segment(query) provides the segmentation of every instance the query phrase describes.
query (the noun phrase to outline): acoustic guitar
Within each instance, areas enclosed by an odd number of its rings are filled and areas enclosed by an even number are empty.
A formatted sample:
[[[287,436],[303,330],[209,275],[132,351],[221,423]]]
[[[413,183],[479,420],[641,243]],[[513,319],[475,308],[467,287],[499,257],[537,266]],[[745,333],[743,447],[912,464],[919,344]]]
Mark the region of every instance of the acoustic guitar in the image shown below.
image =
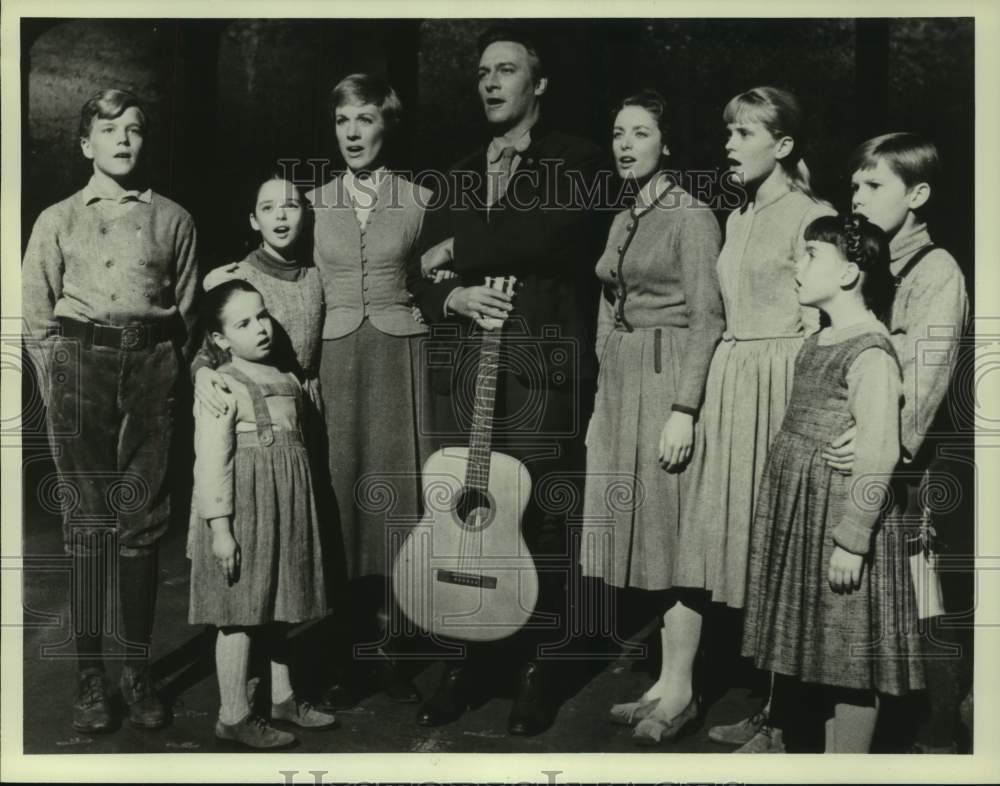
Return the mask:
[[[482,332],[475,388],[472,428],[468,447],[445,448],[432,454],[424,464],[422,480],[425,516],[407,537],[397,555],[392,574],[393,588],[400,608],[417,626],[437,636],[468,641],[491,641],[511,636],[524,626],[533,613],[538,597],[538,573],[521,532],[521,520],[531,493],[531,478],[524,464],[513,457],[491,450],[497,379],[502,335],[502,320],[492,320],[491,329]],[[513,294],[514,277],[487,278],[486,285]]]

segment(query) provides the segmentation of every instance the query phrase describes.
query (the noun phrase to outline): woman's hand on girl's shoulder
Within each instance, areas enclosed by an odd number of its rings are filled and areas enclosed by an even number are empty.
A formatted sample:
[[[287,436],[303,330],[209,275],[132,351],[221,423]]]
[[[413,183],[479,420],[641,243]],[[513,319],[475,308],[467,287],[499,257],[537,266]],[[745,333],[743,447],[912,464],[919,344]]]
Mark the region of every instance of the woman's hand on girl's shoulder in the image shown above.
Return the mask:
[[[203,281],[203,288],[206,292],[223,282],[235,276],[241,268],[239,262],[234,262],[227,265],[220,266],[210,271],[205,277]]]
[[[225,377],[216,370],[203,365],[195,374],[195,401],[216,417],[221,417],[232,413],[235,403],[232,391]]]

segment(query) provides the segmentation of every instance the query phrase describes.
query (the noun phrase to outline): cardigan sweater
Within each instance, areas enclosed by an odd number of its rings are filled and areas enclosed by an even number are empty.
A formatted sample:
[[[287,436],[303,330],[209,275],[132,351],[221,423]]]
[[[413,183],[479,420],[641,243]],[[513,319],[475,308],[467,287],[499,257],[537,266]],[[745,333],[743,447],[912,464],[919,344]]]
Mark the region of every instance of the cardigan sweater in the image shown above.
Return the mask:
[[[700,406],[711,358],[725,326],[716,268],[721,237],[719,226],[711,210],[678,186],[671,184],[645,211],[627,210],[615,216],[605,251],[596,266],[596,274],[605,287],[599,310],[596,347],[598,358],[611,329],[652,328],[666,326],[687,328],[679,364],[679,386],[675,404],[687,410],[696,410]]]
[[[190,351],[196,313],[194,307],[197,284],[196,239],[194,223],[190,215],[176,203],[154,192],[148,202],[136,199],[126,211],[108,216],[98,201],[87,202],[84,189],[42,211],[35,223],[25,254],[22,271],[22,311],[29,333],[37,340],[44,339],[48,328],[60,317],[119,326],[137,322],[158,323],[180,318],[186,331],[185,350]]]

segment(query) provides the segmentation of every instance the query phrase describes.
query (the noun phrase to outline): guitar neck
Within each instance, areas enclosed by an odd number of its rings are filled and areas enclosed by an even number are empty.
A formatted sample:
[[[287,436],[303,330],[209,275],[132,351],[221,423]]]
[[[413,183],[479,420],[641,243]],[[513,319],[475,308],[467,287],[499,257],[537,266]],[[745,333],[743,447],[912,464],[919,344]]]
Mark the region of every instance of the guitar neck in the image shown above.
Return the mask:
[[[475,390],[474,410],[469,449],[469,457],[466,479],[466,487],[484,492],[488,489],[489,481],[491,448],[501,337],[501,330],[483,330]]]

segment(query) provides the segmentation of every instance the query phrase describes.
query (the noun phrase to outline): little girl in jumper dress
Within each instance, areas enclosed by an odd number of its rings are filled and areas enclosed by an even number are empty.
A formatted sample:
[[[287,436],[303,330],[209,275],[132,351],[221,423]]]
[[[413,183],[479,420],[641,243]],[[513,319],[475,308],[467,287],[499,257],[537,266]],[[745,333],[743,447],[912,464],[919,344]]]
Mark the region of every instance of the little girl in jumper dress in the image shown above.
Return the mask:
[[[311,473],[302,434],[303,390],[298,378],[273,364],[274,327],[259,291],[243,279],[231,279],[211,288],[203,298],[206,340],[231,358],[217,369],[229,387],[227,411],[219,417],[200,402],[196,406],[195,514],[187,545],[192,564],[189,623],[217,625],[216,664],[222,704],[215,732],[217,738],[255,748],[281,748],[296,743],[295,735],[276,729],[251,711],[247,682],[251,640],[262,639],[270,645],[271,719],[310,729],[333,727],[335,716],[320,712],[296,697],[291,683],[285,641],[279,626],[315,619],[327,613],[322,555]]]

